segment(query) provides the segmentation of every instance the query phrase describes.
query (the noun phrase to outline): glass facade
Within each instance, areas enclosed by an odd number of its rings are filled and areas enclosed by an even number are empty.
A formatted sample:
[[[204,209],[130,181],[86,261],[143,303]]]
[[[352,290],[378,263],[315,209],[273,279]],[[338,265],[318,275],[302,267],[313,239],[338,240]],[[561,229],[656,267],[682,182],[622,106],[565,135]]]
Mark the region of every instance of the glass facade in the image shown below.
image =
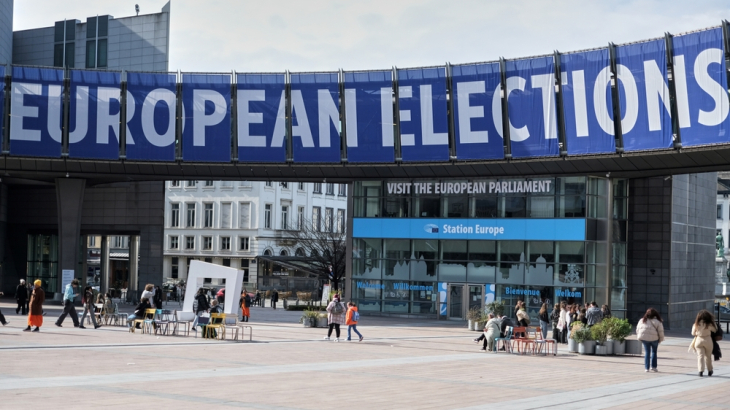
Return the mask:
[[[625,308],[627,181],[587,177],[563,177],[557,178],[420,181],[414,180],[361,181],[354,184],[354,220],[351,275],[352,298],[358,301],[361,311],[449,316],[463,319],[468,308],[497,300],[513,306],[518,299],[526,302],[531,316],[536,317],[541,304],[562,301],[585,303],[594,300],[620,311]],[[412,229],[399,229],[405,221]],[[609,227],[609,213],[612,208],[613,218]],[[562,232],[565,226],[577,232]],[[494,227],[492,232],[479,225]]]
[[[58,235],[32,234],[27,236],[27,282],[32,283],[39,278],[42,282],[42,289],[47,290],[56,291],[59,278],[58,255]]]

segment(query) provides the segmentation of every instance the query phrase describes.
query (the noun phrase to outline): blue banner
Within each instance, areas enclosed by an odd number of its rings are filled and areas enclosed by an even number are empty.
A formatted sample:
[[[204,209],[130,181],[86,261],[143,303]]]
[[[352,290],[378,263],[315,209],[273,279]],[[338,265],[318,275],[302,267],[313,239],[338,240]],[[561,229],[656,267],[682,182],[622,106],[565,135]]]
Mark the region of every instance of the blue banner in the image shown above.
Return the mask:
[[[183,74],[183,107],[184,114],[183,137],[183,157],[184,161],[231,162],[231,111],[230,107],[231,95],[231,75]]]
[[[615,152],[614,124],[612,118],[611,78],[610,61],[608,49],[602,49],[576,53],[560,55],[562,75],[563,107],[567,149],[569,155],[586,154],[609,153]]]
[[[627,151],[666,148],[672,148],[672,134],[670,100],[668,82],[665,43],[664,39],[616,47],[616,57],[621,113],[621,124],[624,148]]]
[[[5,95],[4,86],[3,86],[1,87],[0,88],[0,113],[3,113],[0,117],[0,130],[2,130],[4,126],[5,122],[4,116],[4,99]],[[0,76],[3,80],[4,82],[5,74],[5,66],[0,66]]]
[[[445,161],[449,160],[448,123],[448,114],[446,92],[446,79],[445,68],[424,68],[415,69],[398,70],[398,81],[401,154],[404,162],[415,161]]]
[[[237,79],[237,100],[238,156],[240,162],[286,162],[286,147],[285,143],[286,123],[285,78],[284,74],[238,74]]]
[[[10,133],[10,155],[37,157],[60,157],[61,151],[62,101],[63,70],[28,67],[13,67],[12,75]]]
[[[174,74],[132,73],[127,73],[127,101],[126,159],[138,160],[175,161],[176,120],[176,79]]]
[[[495,124],[501,124],[502,114],[500,92],[500,68],[499,63],[462,65],[452,67],[452,79],[455,113],[454,117],[456,154],[459,160],[482,159],[504,159],[504,144],[501,135],[502,131],[501,126],[498,130]]]
[[[513,157],[517,158],[547,156],[555,156],[559,154],[559,148],[557,136],[556,103],[554,88],[555,79],[554,74],[554,62],[553,57],[542,57],[533,59],[513,60],[507,60],[506,65],[506,91],[508,106],[511,148]],[[497,129],[501,129],[502,125],[501,120]]]
[[[726,65],[724,55],[722,28],[716,28],[699,32],[674,37],[674,71],[679,123],[682,143],[683,147],[725,142],[730,141],[730,119],[728,115],[729,107],[727,89]]]
[[[341,150],[339,127],[339,82],[337,73],[307,73],[307,74],[291,74],[292,138],[293,157],[295,162],[340,162]]]
[[[353,163],[372,162],[393,162],[395,158],[394,151],[394,139],[392,85],[392,71],[374,71],[372,72],[351,72],[345,73],[345,97],[347,148],[347,161]]]
[[[585,219],[540,219],[536,218],[524,219],[445,219],[413,218],[353,218],[353,238],[390,238],[413,239],[468,239],[491,240],[548,240],[581,241],[585,240],[586,226]]]
[[[120,147],[119,138],[119,127],[121,92],[120,88],[121,80],[120,73],[100,71],[93,71],[71,70],[70,74],[69,129],[69,145],[68,152],[70,158],[111,159],[118,159]]]

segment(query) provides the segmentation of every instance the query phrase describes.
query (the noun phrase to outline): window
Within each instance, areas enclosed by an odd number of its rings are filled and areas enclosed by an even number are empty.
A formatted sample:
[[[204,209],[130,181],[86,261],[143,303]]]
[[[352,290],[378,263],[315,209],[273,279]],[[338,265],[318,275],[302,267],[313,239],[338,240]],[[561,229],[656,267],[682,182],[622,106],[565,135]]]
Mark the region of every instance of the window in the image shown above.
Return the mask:
[[[289,182],[281,182],[280,184],[282,188],[287,189],[289,188],[288,183]]]
[[[322,192],[322,184],[320,183],[314,183],[313,188],[313,193],[316,193],[321,194]]]
[[[60,21],[55,23],[54,32],[54,61],[54,66],[59,67],[75,67],[75,33],[76,25],[74,20],[69,21]]]
[[[170,181],[170,187],[180,187],[180,181],[178,180],[172,180],[174,181]]]
[[[346,196],[346,191],[347,185],[345,184],[339,184],[338,189],[338,195],[341,196]]]
[[[337,212],[337,222],[336,220],[337,228],[337,232],[341,232],[339,233],[345,232],[345,210],[343,209],[338,209]]]
[[[269,229],[271,229],[271,217],[272,205],[270,204],[265,204],[264,221],[264,228]]]
[[[285,230],[290,228],[288,226],[289,206],[285,205],[281,207],[281,229]]]
[[[95,38],[94,40],[90,40],[86,41],[86,68],[96,68],[96,54],[97,42]],[[88,30],[88,26],[87,29]]]
[[[334,184],[332,183],[327,183],[326,186],[326,194],[329,195],[334,195]]]
[[[226,229],[231,228],[231,215],[232,203],[221,203],[221,209],[220,228]]]
[[[232,189],[233,185],[233,182],[231,181],[221,181],[221,188],[230,189]]]
[[[225,251],[230,251],[230,237],[221,237],[220,240],[220,250]]]
[[[280,256],[288,256],[288,251],[285,249],[281,249],[280,254]]]
[[[111,239],[111,247],[113,248],[124,249],[128,248],[128,237],[126,236],[112,236]]]
[[[212,237],[210,236],[203,236],[202,239],[202,250],[212,250]]]
[[[204,182],[204,186],[207,187],[214,187],[214,181],[207,180]]]
[[[326,208],[325,211],[325,232],[332,232],[333,226],[333,209],[331,208]]]
[[[239,269],[244,271],[244,275],[243,281],[244,283],[249,281],[249,260],[247,259],[242,259],[240,262],[240,267]]]
[[[107,49],[108,51],[107,43],[107,39],[98,39],[97,50],[97,68],[103,68],[107,67]]]
[[[297,228],[298,230],[302,230],[304,225],[304,206],[299,206],[298,208],[297,221]]]
[[[717,219],[722,219],[722,206],[723,205],[719,204],[717,206]]]
[[[312,210],[312,228],[315,232],[320,230],[320,222],[321,208],[319,207],[313,207]]]
[[[175,249],[173,250],[179,249],[179,237],[177,236],[170,236],[169,239],[169,249]]]
[[[197,181],[186,181],[186,187],[196,187]]]
[[[226,267],[230,267],[231,265],[231,259],[229,258],[223,258],[222,261],[222,265]]]
[[[195,227],[195,218],[196,204],[194,203],[186,203],[186,227]]]
[[[247,202],[241,202],[239,205],[239,228],[244,229],[250,229],[250,214],[251,204]]]
[[[208,228],[214,227],[213,226],[213,204],[211,203],[205,203],[204,206],[204,222],[203,227]]]
[[[301,257],[305,257],[306,256],[305,252],[303,248],[297,248],[295,252],[295,256]]]
[[[177,257],[172,257],[171,260],[171,278],[176,279],[178,278],[178,272],[179,272],[178,268],[179,262],[179,258]]]
[[[270,181],[266,181],[265,183],[265,187],[272,187],[272,182]]]
[[[304,191],[305,189],[305,183],[301,182],[299,182],[298,185],[298,190],[300,191]]]
[[[186,236],[185,239],[185,249],[187,250],[191,250],[195,249],[195,237],[193,236]]]
[[[88,247],[96,247],[96,236],[89,236],[88,241]]]
[[[241,187],[245,187],[249,188],[253,186],[252,185],[251,181],[242,181],[239,186]]]
[[[249,238],[247,237],[239,237],[239,251],[248,251],[250,250],[249,245]]]
[[[172,203],[174,204],[171,204],[171,214],[170,227],[179,227],[180,209],[180,204],[176,203]]]

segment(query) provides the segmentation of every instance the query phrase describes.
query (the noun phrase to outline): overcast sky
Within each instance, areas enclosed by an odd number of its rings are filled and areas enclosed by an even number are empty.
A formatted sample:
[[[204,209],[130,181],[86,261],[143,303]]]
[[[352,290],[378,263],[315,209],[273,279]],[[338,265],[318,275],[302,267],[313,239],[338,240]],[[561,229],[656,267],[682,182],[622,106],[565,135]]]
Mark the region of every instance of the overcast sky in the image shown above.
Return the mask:
[[[501,1],[475,0],[387,0],[351,1],[313,0],[300,1],[258,0],[172,0],[171,16],[170,70],[223,72],[238,71],[321,71],[406,67],[495,60],[500,57],[513,58],[604,46],[609,42],[622,43],[663,36],[663,32],[678,33],[720,24],[723,19],[730,19],[730,1],[714,0],[675,1],[669,0],[641,0],[583,1],[575,0],[534,1],[518,0]],[[15,0],[14,30],[51,26],[63,18],[84,20],[89,16],[108,14],[118,17],[133,15],[135,2],[141,7],[141,14],[158,13],[166,0],[94,0]]]

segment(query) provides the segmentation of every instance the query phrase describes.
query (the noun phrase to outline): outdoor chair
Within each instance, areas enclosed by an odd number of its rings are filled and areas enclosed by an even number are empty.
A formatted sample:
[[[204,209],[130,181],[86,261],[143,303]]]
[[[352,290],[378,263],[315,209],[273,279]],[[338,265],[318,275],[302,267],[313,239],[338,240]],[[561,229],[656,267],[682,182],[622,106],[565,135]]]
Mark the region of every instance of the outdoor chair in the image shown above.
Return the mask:
[[[544,339],[542,336],[541,328],[537,327],[537,337],[534,342],[537,347],[537,352],[538,354],[543,352],[543,349],[545,349],[545,355],[552,352],[555,357],[557,353],[558,344],[557,346],[556,340],[552,339]]]
[[[149,334],[153,334],[154,322],[156,316],[158,311],[157,309],[146,309],[144,318],[142,326],[142,332],[144,335],[145,331]]]
[[[177,322],[175,318],[174,311],[166,309],[162,309],[164,310],[159,310],[154,321],[155,326],[154,333],[157,334],[159,330],[161,335],[166,335],[170,333],[170,325],[173,324],[172,330],[172,334],[175,334],[177,330]]]
[[[495,338],[495,342],[494,344],[496,352],[499,352],[499,344],[500,340],[503,344],[504,349],[505,347],[505,352],[511,353],[513,352],[512,347],[512,341],[513,327],[507,326],[505,329],[504,337],[499,337]]]
[[[519,343],[522,349],[521,350],[522,354],[526,354],[528,345],[531,346],[531,350],[533,355],[535,353],[536,343],[535,343],[538,339],[538,333],[540,332],[540,328],[531,328],[527,327],[525,331],[525,337],[517,339],[517,343]],[[517,351],[520,351],[519,347]]]
[[[194,327],[193,325],[193,329],[196,339],[199,326],[201,328],[201,332],[205,331],[206,327],[210,322],[210,317],[208,316],[199,316],[195,325]],[[202,333],[201,337],[205,337],[204,333],[203,335]]]
[[[189,337],[190,328],[196,317],[193,312],[189,312],[175,311],[175,319],[178,331],[185,329],[185,335]]]
[[[132,322],[131,326],[129,327],[129,331],[133,333],[135,332],[135,329],[138,324],[140,325],[143,333],[144,333],[147,322],[153,320],[155,315],[156,309],[146,309],[143,318],[135,318]]]
[[[224,341],[225,337],[225,323],[226,313],[214,313],[210,315],[210,319],[209,324],[205,326],[205,331],[203,335],[204,338],[219,338]]]
[[[512,338],[512,343],[516,345],[518,353],[521,352],[521,342],[524,338],[524,336],[523,336],[526,332],[527,327],[513,327]]]
[[[114,307],[113,314],[112,312],[110,319],[114,320],[114,325],[124,326],[126,323],[127,315],[123,313],[120,312],[119,309],[118,303],[114,303]]]

